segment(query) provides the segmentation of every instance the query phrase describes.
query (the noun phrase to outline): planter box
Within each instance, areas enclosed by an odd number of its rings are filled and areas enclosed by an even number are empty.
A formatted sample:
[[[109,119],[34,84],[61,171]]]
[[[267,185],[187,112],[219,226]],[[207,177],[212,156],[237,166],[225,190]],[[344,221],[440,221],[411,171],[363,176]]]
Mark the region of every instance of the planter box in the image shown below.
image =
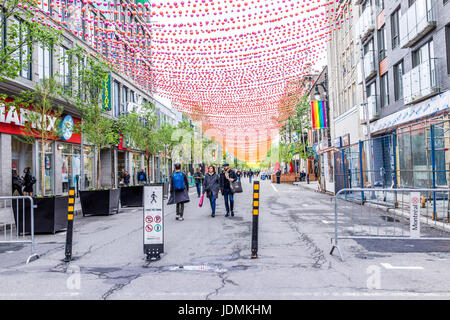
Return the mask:
[[[52,233],[54,234],[59,231],[65,230],[67,226],[68,202],[68,196],[57,196],[53,197],[47,197],[39,198],[33,197],[34,205],[38,207],[34,209],[34,233]],[[12,200],[12,205],[16,226],[21,235],[23,232],[23,210],[24,208],[22,200]],[[25,199],[25,232],[26,234],[31,232],[31,217],[30,202]],[[19,214],[17,218],[17,210]]]
[[[287,183],[291,184],[297,181],[295,180],[299,178],[299,174],[293,173],[289,173],[285,174],[281,174],[280,181],[280,183]],[[277,178],[275,174],[272,174],[272,182],[275,183],[277,182]]]
[[[120,202],[122,207],[142,207],[143,205],[143,185],[139,185],[137,186],[131,186],[121,187],[120,190]]]
[[[102,190],[84,191],[80,191],[80,199],[82,210],[83,216],[90,215],[106,215],[117,214],[119,210],[120,189],[112,189],[108,190]]]

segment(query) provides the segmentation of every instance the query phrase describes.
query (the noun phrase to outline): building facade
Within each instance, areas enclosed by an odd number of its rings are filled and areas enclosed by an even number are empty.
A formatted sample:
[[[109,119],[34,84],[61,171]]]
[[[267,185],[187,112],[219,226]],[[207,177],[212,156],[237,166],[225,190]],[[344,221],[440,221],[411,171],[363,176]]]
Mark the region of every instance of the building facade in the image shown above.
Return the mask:
[[[47,150],[40,150],[39,144],[28,144],[20,139],[22,125],[18,116],[12,109],[5,112],[4,106],[0,106],[0,153],[2,158],[0,168],[0,195],[10,195],[12,191],[12,170],[17,170],[21,176],[24,168],[29,167],[38,181],[34,186],[35,193],[41,193],[40,186],[41,157],[45,157],[45,194],[60,194],[68,192],[68,188],[85,189],[94,187],[97,175],[96,156],[92,146],[88,145],[80,134],[73,134],[67,139],[59,138],[49,144]],[[60,80],[66,89],[77,86],[72,79],[72,69],[60,59],[70,49],[80,46],[90,53],[102,53],[111,63],[119,58],[116,48],[108,47],[108,42],[102,41],[106,36],[98,27],[107,17],[101,14],[97,3],[73,0],[69,1],[44,0],[39,3],[42,14],[49,17],[48,21],[54,26],[59,25],[61,20],[71,26],[71,32],[67,29],[63,31],[61,46],[44,49],[37,44],[30,48],[31,58],[29,65],[20,72],[20,76],[0,83],[0,92],[12,97],[23,90],[32,90],[35,83],[58,72]],[[161,104],[152,97],[152,93],[148,91],[148,83],[130,71],[120,70],[111,72],[110,78],[105,83],[108,99],[105,103],[106,115],[114,119],[146,102],[154,102],[157,114],[162,115],[160,120],[176,124],[179,117],[172,107]],[[158,158],[146,163],[143,150],[132,150],[122,138],[118,145],[101,151],[102,187],[116,187],[120,185],[120,173],[123,169],[128,171],[132,177],[130,183],[137,183],[137,172],[141,169],[145,169],[150,180],[157,181],[159,171],[156,167]],[[121,6],[121,0],[108,1],[116,6],[116,18],[123,23],[123,28],[137,22],[136,26],[144,25],[150,21],[150,10],[143,6]],[[63,116],[65,121],[83,121],[77,109],[63,101],[55,102],[63,107]],[[148,35],[147,41],[150,41],[150,33],[141,26],[142,30],[131,30],[137,33]],[[76,14],[79,19],[72,19]]]

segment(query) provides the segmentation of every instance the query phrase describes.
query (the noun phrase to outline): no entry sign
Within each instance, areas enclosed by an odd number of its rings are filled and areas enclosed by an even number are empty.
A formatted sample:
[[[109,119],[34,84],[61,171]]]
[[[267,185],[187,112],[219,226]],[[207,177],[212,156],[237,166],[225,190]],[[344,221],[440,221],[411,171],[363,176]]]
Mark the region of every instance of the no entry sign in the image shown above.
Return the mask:
[[[148,259],[160,259],[160,253],[164,253],[164,226],[163,203],[163,184],[152,184],[144,187],[143,212],[143,230],[144,254],[146,254]]]

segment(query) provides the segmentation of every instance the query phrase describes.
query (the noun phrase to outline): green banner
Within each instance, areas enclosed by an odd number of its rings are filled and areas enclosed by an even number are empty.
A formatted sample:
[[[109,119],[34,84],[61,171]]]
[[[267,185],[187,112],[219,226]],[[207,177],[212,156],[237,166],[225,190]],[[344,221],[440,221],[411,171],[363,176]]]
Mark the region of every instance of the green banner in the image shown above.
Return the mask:
[[[108,74],[105,79],[103,88],[102,97],[102,108],[105,110],[111,110],[111,74]]]

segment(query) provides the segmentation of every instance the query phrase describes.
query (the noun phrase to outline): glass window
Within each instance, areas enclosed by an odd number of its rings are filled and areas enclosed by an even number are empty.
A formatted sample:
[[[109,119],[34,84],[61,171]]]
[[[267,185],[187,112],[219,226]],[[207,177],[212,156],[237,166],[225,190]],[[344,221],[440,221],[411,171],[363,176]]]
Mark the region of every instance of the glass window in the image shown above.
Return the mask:
[[[45,144],[45,150],[44,154],[42,153],[41,144],[39,141],[36,141],[38,147],[39,157],[38,162],[39,160],[39,172],[35,175],[41,177],[42,167],[42,157],[44,157],[44,186],[46,195],[52,194],[54,189],[53,170],[53,152],[52,150],[53,142]],[[40,183],[38,187],[40,191]]]
[[[383,60],[386,56],[386,52],[385,37],[386,37],[385,32],[385,26],[382,26],[378,32],[378,51],[379,61]]]
[[[122,88],[122,108],[121,112],[124,113],[125,113],[127,109],[128,97],[128,90],[124,85]]]
[[[80,173],[81,147],[79,146],[68,144],[63,144],[62,155],[61,181],[62,185],[62,193],[68,193],[69,188],[74,187],[77,193],[80,185]]]
[[[60,59],[61,57],[60,66],[60,72],[59,70],[61,83],[64,89],[64,90],[69,91],[72,89],[72,71],[70,65],[71,65],[70,61],[71,57],[69,56],[68,51],[69,49],[63,46],[61,47],[60,48]]]
[[[403,81],[402,83],[403,75],[403,61],[400,62],[393,66],[394,78],[394,97],[396,101],[402,99],[403,97]]]
[[[53,58],[53,52],[52,48],[43,48],[40,46],[38,50],[39,72],[39,79],[41,80],[45,78],[49,78],[53,73],[53,66],[52,62]]]
[[[422,63],[434,58],[434,50],[433,41],[429,41],[429,42],[425,44],[417,50],[413,51],[412,55],[412,59],[413,67],[414,68],[421,64]]]
[[[93,187],[94,157],[94,151],[93,153],[94,148],[90,146],[84,146],[83,160],[84,162],[84,188],[87,189]]]
[[[396,48],[400,43],[400,36],[399,29],[400,31],[399,22],[399,17],[400,9],[397,9],[391,16],[391,34],[392,44],[392,48]]]
[[[114,114],[117,118],[120,114],[120,84],[116,81],[114,81]]]
[[[388,105],[389,103],[388,81],[388,73],[385,73],[384,75],[380,77],[380,99],[381,107],[384,107]]]

